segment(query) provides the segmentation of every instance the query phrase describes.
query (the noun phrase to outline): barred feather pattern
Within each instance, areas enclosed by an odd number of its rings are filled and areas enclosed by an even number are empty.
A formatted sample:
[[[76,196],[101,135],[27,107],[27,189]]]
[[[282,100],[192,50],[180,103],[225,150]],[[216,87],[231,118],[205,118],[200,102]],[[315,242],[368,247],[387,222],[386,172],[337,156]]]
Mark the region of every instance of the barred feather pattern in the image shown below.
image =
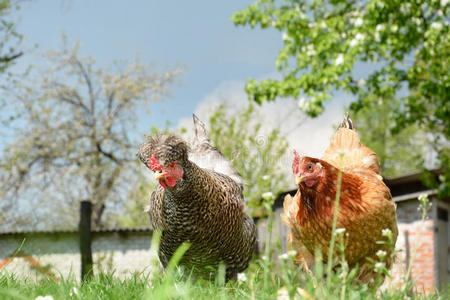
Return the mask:
[[[152,192],[148,211],[153,228],[162,230],[159,253],[160,262],[166,267],[170,259],[178,247],[185,242],[190,243],[190,247],[180,261],[180,265],[193,270],[194,274],[207,278],[213,278],[220,263],[226,265],[226,279],[235,279],[238,273],[243,271],[247,268],[255,249],[256,243],[256,230],[252,219],[244,213],[243,187],[229,176],[206,168],[201,168],[195,163],[189,160],[188,147],[182,140],[174,136],[156,136],[149,137],[147,142],[142,145],[139,154],[140,158],[145,164],[154,152],[161,163],[168,163],[172,161],[177,161],[184,171],[183,178],[179,180],[174,187],[168,187],[164,190],[160,185]]]

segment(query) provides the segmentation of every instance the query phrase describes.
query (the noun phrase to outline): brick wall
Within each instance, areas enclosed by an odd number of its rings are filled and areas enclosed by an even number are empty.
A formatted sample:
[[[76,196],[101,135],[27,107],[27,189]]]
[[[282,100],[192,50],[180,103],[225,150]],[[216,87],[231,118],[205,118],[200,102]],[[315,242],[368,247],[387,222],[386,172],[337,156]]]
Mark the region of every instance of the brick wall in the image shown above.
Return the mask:
[[[397,256],[395,264],[392,269],[393,283],[397,285],[403,283],[406,277],[406,271],[409,265],[411,265],[411,270],[410,277],[414,281],[416,290],[421,291],[429,291],[435,289],[435,264],[434,241],[434,224],[431,210],[427,214],[427,220],[420,222],[422,212],[418,211],[419,202],[416,200],[397,202],[397,215],[399,234],[396,245],[396,249],[400,251]]]

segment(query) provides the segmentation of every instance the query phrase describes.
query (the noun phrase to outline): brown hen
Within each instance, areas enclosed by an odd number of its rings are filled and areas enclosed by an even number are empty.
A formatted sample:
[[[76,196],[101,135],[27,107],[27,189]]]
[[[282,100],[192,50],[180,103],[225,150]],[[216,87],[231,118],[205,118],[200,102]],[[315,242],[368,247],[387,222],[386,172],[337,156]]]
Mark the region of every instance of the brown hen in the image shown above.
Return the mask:
[[[309,269],[314,261],[313,253],[318,249],[326,263],[327,260],[331,237],[334,210],[339,172],[341,172],[341,181],[337,228],[345,228],[345,257],[351,269],[358,266],[358,278],[363,282],[368,283],[377,275],[373,267],[373,261],[380,261],[379,255],[383,256],[384,252],[377,252],[381,250],[386,252],[384,262],[388,270],[393,263],[392,248],[377,241],[387,241],[386,232],[383,236],[383,230],[388,229],[392,232],[392,240],[395,244],[398,233],[396,215],[396,208],[388,188],[384,183],[380,174],[380,167],[377,155],[361,143],[351,121],[347,116],[342,123],[332,138],[329,146],[322,158],[301,157],[295,152],[293,170],[298,191],[294,197],[286,196],[284,203],[284,212],[282,219],[291,229],[289,240],[293,248],[298,252],[295,263]]]

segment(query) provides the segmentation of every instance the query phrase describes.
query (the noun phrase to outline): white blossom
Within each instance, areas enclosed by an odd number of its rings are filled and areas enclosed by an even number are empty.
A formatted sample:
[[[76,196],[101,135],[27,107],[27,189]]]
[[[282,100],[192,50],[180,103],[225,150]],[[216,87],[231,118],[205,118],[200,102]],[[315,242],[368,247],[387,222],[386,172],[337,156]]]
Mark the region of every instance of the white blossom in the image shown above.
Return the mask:
[[[395,24],[391,26],[391,31],[393,32],[397,32],[398,28],[398,25]]]
[[[418,200],[422,202],[426,201],[428,199],[428,195],[426,194],[421,194],[418,196]]]
[[[449,5],[450,0],[441,0],[440,3],[441,7],[445,7],[448,3]]]
[[[69,296],[73,297],[71,296],[78,295],[78,289],[75,287],[73,287],[70,292],[69,295]]]
[[[284,253],[280,255],[277,257],[281,260],[285,260],[289,258],[289,255],[286,253]]]
[[[385,268],[385,263],[383,262],[377,262],[375,265],[375,270],[376,272],[380,272],[381,270]]]
[[[392,235],[392,233],[390,229],[386,228],[387,229],[383,229],[382,232],[382,236],[387,237],[393,236]]]
[[[285,32],[283,32],[282,37],[283,40],[289,40],[290,39],[289,35]]]
[[[289,250],[291,251],[287,251],[287,254],[292,257],[296,255],[297,255],[297,251],[295,250]]]
[[[274,196],[272,192],[266,192],[261,195],[263,199],[268,200],[274,199],[273,198]]]
[[[266,175],[262,176],[262,179],[265,180],[269,180],[270,178],[270,176],[269,175]]]
[[[357,33],[354,39],[350,42],[350,46],[352,47],[356,46],[359,42],[365,39],[365,35],[361,33]]]
[[[315,49],[314,51],[314,46],[313,44],[310,44],[306,47],[307,53],[305,53],[309,56],[314,56],[316,53]]]
[[[433,28],[437,30],[443,29],[442,28],[443,26],[441,22],[434,22],[431,24],[431,28]]]
[[[422,20],[419,18],[415,17],[411,19],[412,22],[419,26],[420,24],[421,26]]]
[[[39,296],[34,299],[36,300],[54,300],[53,296],[49,295],[45,296]]]
[[[339,54],[334,63],[336,66],[341,65],[344,63],[344,56],[343,54]]]
[[[354,25],[357,27],[361,26],[362,24],[363,26],[363,20],[362,18],[358,18],[354,21]]]
[[[381,259],[382,259],[386,256],[387,252],[382,250],[378,250],[376,253],[377,256]]]
[[[238,273],[237,275],[237,279],[238,281],[243,282],[247,281],[247,278],[245,273]]]
[[[362,79],[359,79],[357,83],[359,87],[360,86],[361,87],[365,85],[366,84],[366,80],[364,78],[360,78]]]
[[[338,235],[343,233],[347,230],[344,228],[336,228],[335,231],[335,235]]]
[[[386,27],[385,24],[378,24],[375,29],[376,29],[377,32],[382,31],[384,31]]]
[[[298,106],[300,109],[304,109],[306,107],[307,99],[303,97],[301,97],[298,102]]]

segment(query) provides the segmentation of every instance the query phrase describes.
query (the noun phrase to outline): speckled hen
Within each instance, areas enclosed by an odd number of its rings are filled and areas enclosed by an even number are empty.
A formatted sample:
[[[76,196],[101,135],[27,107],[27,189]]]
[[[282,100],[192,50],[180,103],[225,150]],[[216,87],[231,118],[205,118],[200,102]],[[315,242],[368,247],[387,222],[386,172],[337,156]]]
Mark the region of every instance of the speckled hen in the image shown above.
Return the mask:
[[[387,241],[382,231],[388,229],[392,232],[393,243],[395,243],[398,233],[395,207],[389,189],[384,183],[380,174],[380,167],[377,155],[361,142],[348,115],[332,138],[330,145],[321,159],[308,157],[300,157],[296,152],[292,168],[298,188],[297,193],[294,197],[286,196],[284,203],[284,213],[281,220],[292,229],[289,240],[298,253],[295,262],[299,265],[309,268],[314,262],[313,254],[317,248],[326,262],[327,260],[331,235],[339,172],[342,172],[340,191],[339,211],[337,221],[337,228],[345,228],[345,257],[351,269],[358,266],[358,278],[363,282],[368,283],[377,276],[373,266],[373,261],[380,261],[380,255],[385,256],[383,262],[389,270],[393,262],[391,254],[393,249],[377,241]]]
[[[194,274],[207,278],[213,278],[220,263],[225,265],[227,279],[235,279],[238,273],[243,271],[247,268],[255,248],[256,240],[256,232],[254,223],[244,212],[243,186],[241,177],[231,164],[211,142],[206,134],[204,124],[194,115],[195,138],[191,149],[180,137],[172,135],[157,135],[148,137],[146,142],[141,145],[138,155],[141,161],[154,172],[157,179],[160,183],[152,193],[148,210],[153,228],[162,230],[159,253],[161,262],[165,268],[176,249],[184,242],[189,242],[190,246],[179,264],[192,270]]]

